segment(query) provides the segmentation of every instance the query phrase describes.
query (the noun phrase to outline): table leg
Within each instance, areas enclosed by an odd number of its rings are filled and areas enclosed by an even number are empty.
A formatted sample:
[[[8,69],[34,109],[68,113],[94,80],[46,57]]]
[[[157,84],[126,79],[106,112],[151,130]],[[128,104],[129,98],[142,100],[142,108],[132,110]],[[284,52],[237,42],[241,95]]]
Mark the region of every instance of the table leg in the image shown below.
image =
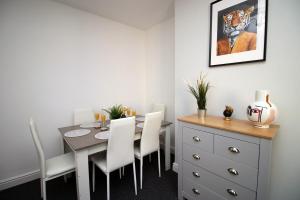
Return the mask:
[[[170,168],[170,135],[171,131],[170,128],[171,130],[170,126],[167,126],[165,132],[164,143],[165,147],[164,145],[165,161],[165,171],[169,170]]]
[[[63,147],[64,153],[67,153],[72,151],[68,145],[64,140],[63,143]]]
[[[82,150],[80,151],[76,151],[75,154],[76,169],[77,191],[78,200],[90,200],[90,196],[89,177],[88,158],[88,150]]]

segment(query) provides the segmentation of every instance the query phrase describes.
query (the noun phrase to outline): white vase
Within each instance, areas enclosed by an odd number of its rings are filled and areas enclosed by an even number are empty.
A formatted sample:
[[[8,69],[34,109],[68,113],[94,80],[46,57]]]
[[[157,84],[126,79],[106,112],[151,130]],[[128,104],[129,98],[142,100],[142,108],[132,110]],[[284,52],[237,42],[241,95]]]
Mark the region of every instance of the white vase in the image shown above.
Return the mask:
[[[259,128],[269,128],[269,126],[275,119],[277,115],[277,110],[276,106],[272,103],[271,104],[269,92],[268,90],[257,90],[255,94],[255,102],[254,102],[247,107],[247,116],[248,118],[254,125],[255,126]]]

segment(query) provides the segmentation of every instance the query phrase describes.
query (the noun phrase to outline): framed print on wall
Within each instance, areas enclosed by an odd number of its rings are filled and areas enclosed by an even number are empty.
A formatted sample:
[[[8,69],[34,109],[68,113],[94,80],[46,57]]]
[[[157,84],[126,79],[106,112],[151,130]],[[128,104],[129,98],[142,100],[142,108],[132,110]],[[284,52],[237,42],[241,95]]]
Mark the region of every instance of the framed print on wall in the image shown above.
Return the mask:
[[[211,67],[234,64],[249,62],[264,61],[266,58],[266,40],[267,18],[267,0],[218,0],[210,4],[210,47],[209,66]]]

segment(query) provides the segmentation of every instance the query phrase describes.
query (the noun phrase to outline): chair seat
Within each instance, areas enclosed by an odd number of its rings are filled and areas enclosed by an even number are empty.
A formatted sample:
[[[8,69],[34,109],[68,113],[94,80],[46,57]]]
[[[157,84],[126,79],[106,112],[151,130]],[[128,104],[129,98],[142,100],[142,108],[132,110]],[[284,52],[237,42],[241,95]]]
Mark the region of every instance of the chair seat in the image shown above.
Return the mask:
[[[134,154],[136,158],[140,160],[141,158],[141,156],[140,143],[138,143],[134,145]],[[158,148],[157,150],[155,150],[151,152],[144,154],[143,157],[152,153],[159,150]]]
[[[46,175],[48,178],[54,176],[70,171],[74,169],[75,169],[75,163],[74,156],[72,152],[65,154],[54,157],[47,160],[46,161]]]
[[[106,156],[106,152],[104,153],[99,153],[95,155],[92,156],[91,159],[94,164],[100,168],[103,172],[107,173],[107,167]]]

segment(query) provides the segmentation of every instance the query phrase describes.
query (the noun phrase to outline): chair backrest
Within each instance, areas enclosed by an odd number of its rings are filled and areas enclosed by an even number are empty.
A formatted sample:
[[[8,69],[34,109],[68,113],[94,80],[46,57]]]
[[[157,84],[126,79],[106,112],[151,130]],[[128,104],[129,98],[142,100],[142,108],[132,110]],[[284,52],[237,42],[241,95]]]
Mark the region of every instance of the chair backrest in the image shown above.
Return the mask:
[[[78,109],[74,110],[74,119],[73,124],[76,125],[82,124],[85,123],[93,122],[95,121],[95,117],[94,113],[92,109]]]
[[[152,113],[149,113],[145,115],[144,127],[143,128],[141,139],[140,150],[141,155],[143,156],[158,150],[159,148],[159,134],[161,126],[161,112],[156,112]]]
[[[125,118],[114,120],[112,120],[110,124],[110,131],[107,149],[107,168],[108,172],[112,171],[133,162],[134,160],[134,147],[135,125],[135,117],[127,117],[129,118]]]
[[[162,114],[162,120],[166,119],[165,118],[165,105],[163,104],[153,104],[152,112],[161,112]]]
[[[33,139],[35,146],[37,150],[41,170],[42,178],[45,178],[46,176],[46,168],[45,157],[42,145],[40,141],[39,134],[35,123],[32,117],[31,119],[30,117],[29,124],[31,135]]]

